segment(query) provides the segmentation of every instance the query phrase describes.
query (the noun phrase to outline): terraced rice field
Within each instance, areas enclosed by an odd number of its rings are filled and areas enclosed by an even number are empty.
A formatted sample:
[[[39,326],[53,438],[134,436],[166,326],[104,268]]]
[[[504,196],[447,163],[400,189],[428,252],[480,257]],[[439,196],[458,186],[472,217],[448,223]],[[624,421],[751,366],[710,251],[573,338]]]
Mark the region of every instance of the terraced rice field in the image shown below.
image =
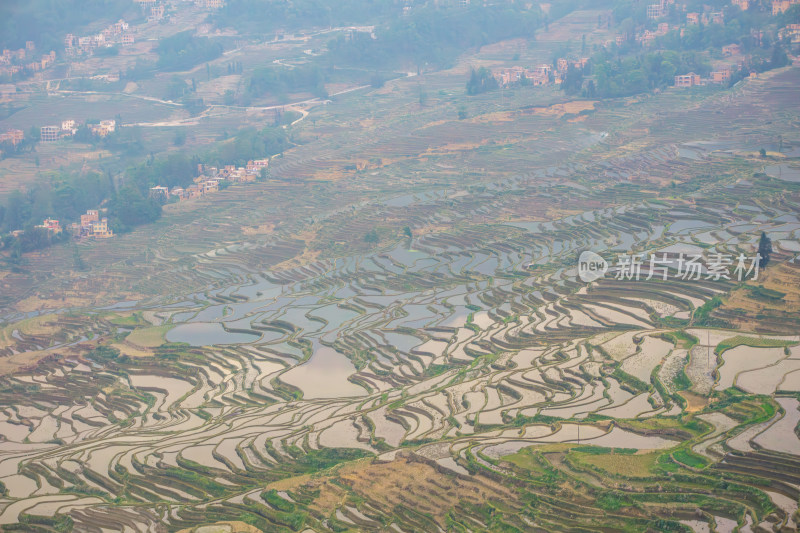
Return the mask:
[[[632,111],[609,105],[577,124],[517,109],[511,122],[445,120],[434,111],[393,117],[386,129],[352,130],[352,142],[338,144],[330,131],[351,127],[344,111],[318,110],[322,140],[291,150],[273,165],[275,180],[196,202],[205,217],[180,204],[150,229],[84,249],[85,260],[104,267],[82,278],[44,277],[24,302],[33,307],[60,303],[32,326],[21,307],[5,309],[0,352],[15,372],[0,379],[0,479],[5,489],[0,505],[0,525],[47,532],[72,525],[78,531],[138,530],[175,531],[219,522],[248,524],[264,531],[358,531],[751,530],[789,531],[796,526],[800,478],[798,316],[787,291],[788,310],[773,305],[761,315],[714,303],[743,288],[734,280],[615,279],[614,272],[590,284],[579,280],[575,261],[582,250],[594,250],[612,262],[628,251],[667,254],[674,262],[679,252],[751,254],[761,230],[790,242],[800,239],[800,198],[797,186],[764,177],[751,159],[727,156],[692,142],[723,121],[715,112],[726,105],[743,111],[727,143],[735,148],[764,117],[739,104],[708,97],[689,113],[680,95],[664,94],[658,104],[679,110],[649,116],[649,101]],[[740,90],[771,114],[800,74],[788,69],[771,81],[754,82]],[[330,182],[323,175],[354,159],[387,161],[381,166]],[[772,261],[793,273],[800,267],[778,249]],[[487,114],[495,103],[476,98],[472,112]],[[652,130],[652,145],[636,144],[641,128]],[[37,264],[43,270],[60,259],[56,249]],[[743,335],[763,341],[730,347],[730,340]],[[373,246],[362,237],[375,227],[381,239]],[[264,225],[277,229],[264,235],[242,230]],[[668,188],[674,179],[689,193]],[[374,99],[409,98],[376,93]],[[458,151],[454,145],[485,147]]]

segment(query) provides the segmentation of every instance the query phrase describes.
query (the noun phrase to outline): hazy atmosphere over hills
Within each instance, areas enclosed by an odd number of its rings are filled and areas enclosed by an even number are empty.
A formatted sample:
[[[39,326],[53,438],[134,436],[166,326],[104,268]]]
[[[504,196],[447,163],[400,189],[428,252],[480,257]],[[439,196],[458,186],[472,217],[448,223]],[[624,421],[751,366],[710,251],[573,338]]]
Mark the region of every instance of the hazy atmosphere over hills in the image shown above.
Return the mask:
[[[797,532],[800,481],[800,0],[3,0],[0,14],[0,531],[242,533],[301,532]]]

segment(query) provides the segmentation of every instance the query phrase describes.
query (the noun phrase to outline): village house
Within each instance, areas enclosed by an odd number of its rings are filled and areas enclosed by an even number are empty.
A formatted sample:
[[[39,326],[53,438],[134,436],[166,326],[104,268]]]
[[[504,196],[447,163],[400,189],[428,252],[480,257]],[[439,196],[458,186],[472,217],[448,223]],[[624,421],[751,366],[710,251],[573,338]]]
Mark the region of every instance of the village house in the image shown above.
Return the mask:
[[[655,19],[660,18],[666,15],[665,9],[661,2],[660,4],[652,4],[647,6],[647,15],[648,19]]]
[[[101,137],[105,137],[110,133],[114,132],[116,128],[116,120],[103,120],[98,124],[93,124],[89,126],[92,133]]]
[[[61,126],[61,130],[64,134],[69,135],[74,135],[77,131],[77,125],[75,120],[70,119],[68,120],[63,120]]]
[[[58,220],[47,218],[49,219],[45,219],[41,225],[37,225],[36,227],[46,229],[54,234],[59,234],[63,231]]]
[[[711,71],[711,81],[715,83],[725,83],[731,80],[731,69],[726,67],[716,71]]]
[[[692,72],[688,74],[682,75],[678,75],[674,77],[674,85],[681,88],[690,87],[696,86],[701,84],[701,76]]]
[[[81,215],[80,230],[80,237],[105,238],[113,237],[113,231],[108,226],[108,222],[107,218],[100,218],[98,210],[87,210],[86,214]]]
[[[796,44],[800,43],[800,24],[788,24],[785,28],[781,29],[778,36],[782,39],[788,39],[792,44]]]
[[[80,221],[81,228],[89,228],[92,223],[99,220],[99,210],[87,210],[86,214],[81,215],[81,223]]]
[[[791,7],[791,6],[800,4],[800,0],[773,0],[772,5],[772,14],[777,15],[783,13]]]
[[[700,14],[695,12],[691,12],[686,14],[686,23],[689,25],[696,25],[700,23]]]
[[[91,226],[91,231],[88,237],[99,238],[109,238],[113,236],[113,232],[108,226],[108,219],[104,217],[98,221],[93,222]]]
[[[149,193],[149,197],[159,199],[157,198],[169,199],[170,192],[168,188],[163,186],[156,186],[150,188]]]
[[[59,140],[61,129],[59,126],[42,126],[40,129],[40,142],[45,143],[55,142]]]
[[[165,10],[165,6],[162,4],[156,5],[150,8],[150,14],[147,19],[150,22],[158,21],[164,19]]]
[[[732,0],[731,4],[738,7],[742,10],[745,11],[749,9],[749,0]]]
[[[16,129],[10,129],[6,133],[0,134],[0,143],[9,142],[15,146],[24,140],[24,131]]]

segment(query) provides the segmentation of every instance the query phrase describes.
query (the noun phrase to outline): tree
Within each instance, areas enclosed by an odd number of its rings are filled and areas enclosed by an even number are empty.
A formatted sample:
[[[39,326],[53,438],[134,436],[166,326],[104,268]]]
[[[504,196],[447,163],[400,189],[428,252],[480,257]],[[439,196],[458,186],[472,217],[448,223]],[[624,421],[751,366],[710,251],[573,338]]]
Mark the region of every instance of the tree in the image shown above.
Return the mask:
[[[173,138],[173,142],[174,146],[178,146],[179,147],[184,145],[186,141],[187,135],[186,131],[182,129],[176,131]]]
[[[132,186],[128,186],[120,190],[118,194],[110,201],[108,210],[110,223],[114,231],[118,233],[129,231],[135,226],[157,220],[161,215],[161,205],[155,200],[151,198],[145,198],[137,188]]]
[[[570,64],[562,84],[562,88],[565,93],[569,95],[577,94],[581,90],[583,83],[583,71]]]
[[[499,88],[497,80],[492,75],[490,71],[484,67],[481,67],[477,70],[471,69],[469,80],[467,81],[466,88],[468,95],[475,95]]]
[[[84,271],[89,270],[85,262],[81,256],[77,245],[73,245],[73,263],[75,270],[80,271]]]
[[[371,230],[365,234],[364,239],[365,242],[373,244],[378,242],[379,240],[379,236],[376,230],[374,229]]]
[[[759,264],[759,268],[765,268],[769,262],[771,253],[773,251],[771,239],[767,236],[765,232],[762,232],[759,240],[758,249],[758,254],[760,255]]]
[[[765,149],[763,148],[762,147],[759,151],[760,156],[761,158],[765,158],[767,154]]]

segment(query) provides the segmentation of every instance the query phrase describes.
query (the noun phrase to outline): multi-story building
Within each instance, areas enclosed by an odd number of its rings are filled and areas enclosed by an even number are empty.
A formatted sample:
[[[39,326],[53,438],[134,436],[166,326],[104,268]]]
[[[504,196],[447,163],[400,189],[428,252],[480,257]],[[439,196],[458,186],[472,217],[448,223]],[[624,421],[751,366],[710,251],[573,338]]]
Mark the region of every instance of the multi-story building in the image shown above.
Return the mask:
[[[712,82],[717,83],[725,83],[731,80],[731,72],[730,68],[723,68],[716,71],[711,71],[711,78]]]
[[[46,143],[58,141],[60,134],[61,130],[59,126],[43,126],[40,128],[41,142]]]
[[[160,20],[164,18],[165,10],[165,6],[162,4],[156,5],[150,8],[150,14],[147,21],[156,21]]]
[[[91,231],[89,235],[90,237],[99,238],[109,238],[113,236],[113,232],[108,226],[108,218],[103,218],[97,221],[96,221],[91,224]]]
[[[772,5],[772,14],[777,15],[782,13],[789,9],[791,6],[800,4],[800,0],[773,0]]]
[[[113,232],[108,226],[108,219],[104,217],[100,218],[98,210],[87,210],[86,214],[81,215],[80,230],[80,236],[84,237],[101,238],[108,238],[113,236]]]
[[[731,4],[738,7],[742,10],[745,11],[749,9],[749,1],[751,0],[732,0]]]
[[[701,76],[692,72],[684,75],[679,75],[674,77],[674,85],[681,88],[690,87],[700,85],[701,81]]]
[[[663,0],[656,4],[651,4],[647,6],[647,15],[648,19],[655,19],[663,17],[667,14],[666,11],[666,2]]]
[[[691,12],[686,14],[686,23],[690,25],[696,25],[700,23],[700,14],[695,12]]]
[[[74,134],[77,129],[77,125],[75,120],[70,119],[62,121],[61,128],[62,132],[67,132],[70,134]]]
[[[80,223],[82,230],[85,229],[88,231],[91,227],[92,223],[99,220],[99,211],[95,210],[87,210],[86,214],[81,215],[81,221]]]

